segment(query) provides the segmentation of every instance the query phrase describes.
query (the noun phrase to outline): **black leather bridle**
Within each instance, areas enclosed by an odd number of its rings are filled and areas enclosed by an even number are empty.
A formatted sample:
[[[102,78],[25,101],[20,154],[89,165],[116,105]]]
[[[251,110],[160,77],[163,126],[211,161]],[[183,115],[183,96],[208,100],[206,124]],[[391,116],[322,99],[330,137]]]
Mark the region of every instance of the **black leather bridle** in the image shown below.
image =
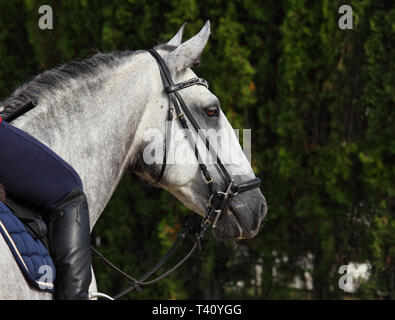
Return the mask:
[[[99,258],[124,277],[132,284],[129,287],[112,298],[118,299],[135,289],[141,290],[140,286],[145,286],[156,282],[166,277],[174,271],[188,259],[198,246],[201,248],[201,241],[210,226],[215,227],[221,214],[227,211],[230,207],[232,199],[238,194],[259,187],[261,182],[260,178],[255,178],[240,184],[236,185],[217,154],[212,149],[207,138],[205,140],[205,146],[212,154],[216,160],[215,166],[223,179],[226,187],[224,191],[219,191],[215,182],[208,170],[206,165],[201,161],[201,157],[198,150],[195,146],[192,135],[188,134],[188,139],[195,150],[195,155],[198,163],[210,192],[206,215],[203,220],[199,222],[196,214],[192,214],[175,242],[169,250],[160,260],[157,264],[138,280],[130,276],[116,267],[94,248],[92,248]],[[154,185],[160,182],[163,178],[167,163],[168,144],[170,140],[171,131],[170,124],[174,117],[172,112],[176,112],[176,116],[187,133],[189,133],[188,119],[194,130],[198,133],[200,128],[178,91],[194,85],[202,85],[208,88],[208,82],[201,78],[195,78],[179,83],[175,84],[172,79],[165,62],[155,50],[152,49],[148,51],[155,59],[159,67],[160,72],[164,85],[164,89],[169,98],[169,109],[166,123],[165,144],[162,165],[158,176],[155,180]],[[154,280],[148,281],[145,280],[160,268],[190,232],[194,232],[196,237],[195,243],[192,248],[181,261],[172,268]]]
[[[202,161],[199,151],[195,146],[196,142],[194,142],[190,134],[188,137],[191,144],[195,149],[195,155],[198,163],[209,189],[210,195],[206,217],[203,222],[206,225],[211,224],[214,229],[221,214],[229,209],[231,201],[237,194],[243,192],[259,187],[261,182],[260,178],[254,178],[237,186],[231,176],[223,164],[220,158],[210,146],[209,140],[206,138],[204,142],[206,147],[216,160],[215,166],[223,179],[226,187],[224,191],[218,191],[217,186],[209,172],[206,165]],[[194,85],[202,85],[208,88],[208,82],[201,78],[194,78],[180,83],[174,84],[166,64],[160,55],[153,49],[148,51],[155,59],[159,67],[161,76],[164,84],[164,88],[169,97],[170,102],[169,107],[167,124],[173,120],[173,106],[177,117],[185,131],[188,133],[190,129],[186,120],[187,118],[197,134],[201,128],[198,124],[178,91]],[[164,156],[161,169],[155,183],[158,183],[163,177],[166,166],[167,150],[167,145],[171,138],[166,136],[171,132],[167,126],[166,131]],[[203,138],[198,133],[197,137]]]

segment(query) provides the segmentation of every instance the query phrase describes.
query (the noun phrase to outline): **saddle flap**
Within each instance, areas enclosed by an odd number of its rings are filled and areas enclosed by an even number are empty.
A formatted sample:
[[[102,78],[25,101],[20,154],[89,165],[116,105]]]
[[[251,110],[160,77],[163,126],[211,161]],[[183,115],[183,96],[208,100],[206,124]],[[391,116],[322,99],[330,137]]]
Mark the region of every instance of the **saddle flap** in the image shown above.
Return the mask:
[[[48,248],[48,242],[47,238],[48,232],[47,226],[39,212],[35,209],[31,207],[26,206],[7,197],[4,202],[16,217],[20,219],[22,223],[26,226],[28,231],[34,239],[38,239],[42,241],[44,245]]]

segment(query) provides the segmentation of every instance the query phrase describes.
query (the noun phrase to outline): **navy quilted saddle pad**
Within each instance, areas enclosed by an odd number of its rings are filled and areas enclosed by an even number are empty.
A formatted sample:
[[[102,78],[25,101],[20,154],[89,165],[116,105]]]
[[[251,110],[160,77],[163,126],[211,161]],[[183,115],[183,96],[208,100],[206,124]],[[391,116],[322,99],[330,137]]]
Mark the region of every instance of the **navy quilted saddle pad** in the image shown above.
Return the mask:
[[[54,292],[55,269],[54,264],[47,249],[40,240],[34,239],[27,230],[23,223],[17,218],[3,202],[0,202],[0,231],[14,256],[21,270],[29,284],[40,290]]]

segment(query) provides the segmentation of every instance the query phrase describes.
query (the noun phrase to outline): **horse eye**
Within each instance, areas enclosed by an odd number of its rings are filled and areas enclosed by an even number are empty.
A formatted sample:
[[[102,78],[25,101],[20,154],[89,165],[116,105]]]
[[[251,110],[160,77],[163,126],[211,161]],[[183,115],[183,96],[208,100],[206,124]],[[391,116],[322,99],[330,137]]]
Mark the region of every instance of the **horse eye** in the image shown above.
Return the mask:
[[[218,116],[218,108],[214,107],[209,107],[205,109],[206,114],[210,117],[213,117]]]

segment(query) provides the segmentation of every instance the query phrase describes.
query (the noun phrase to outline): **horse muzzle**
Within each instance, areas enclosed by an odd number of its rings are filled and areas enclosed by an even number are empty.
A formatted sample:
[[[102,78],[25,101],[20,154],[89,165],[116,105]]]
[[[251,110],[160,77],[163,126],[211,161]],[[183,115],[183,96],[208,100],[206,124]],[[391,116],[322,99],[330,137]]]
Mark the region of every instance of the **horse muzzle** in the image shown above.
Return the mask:
[[[241,184],[232,186],[231,188],[232,192],[227,195],[228,191],[224,193],[220,192],[224,199],[222,199],[222,210],[217,210],[217,214],[213,222],[213,233],[216,238],[221,239],[234,239],[253,238],[258,232],[262,222],[266,215],[267,209],[266,201],[259,188],[258,188],[261,182],[260,178],[256,178]],[[226,196],[228,196],[228,201],[225,201]]]

